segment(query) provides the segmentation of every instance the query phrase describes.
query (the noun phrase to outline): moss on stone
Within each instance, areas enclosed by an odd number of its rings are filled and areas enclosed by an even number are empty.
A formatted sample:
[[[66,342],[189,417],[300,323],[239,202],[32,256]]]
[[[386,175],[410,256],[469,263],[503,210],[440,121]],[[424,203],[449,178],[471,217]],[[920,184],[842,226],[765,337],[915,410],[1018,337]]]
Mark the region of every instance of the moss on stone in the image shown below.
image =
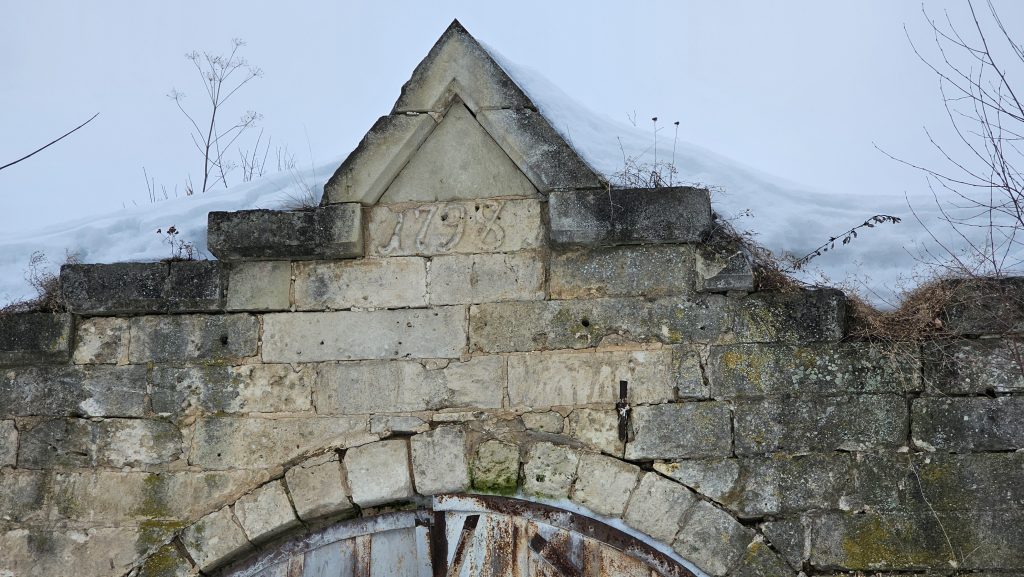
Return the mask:
[[[165,545],[159,549],[143,563],[138,577],[175,577],[179,575],[181,569],[187,569],[187,562],[182,558],[173,545]]]

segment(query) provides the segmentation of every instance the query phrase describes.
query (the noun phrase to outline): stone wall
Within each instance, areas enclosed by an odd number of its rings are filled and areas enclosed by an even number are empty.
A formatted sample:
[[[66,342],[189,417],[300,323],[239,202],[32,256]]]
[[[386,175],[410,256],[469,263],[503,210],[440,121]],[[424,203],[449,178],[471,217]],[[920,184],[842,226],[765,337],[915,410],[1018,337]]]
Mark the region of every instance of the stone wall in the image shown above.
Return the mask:
[[[612,190],[548,123],[535,104],[464,29],[454,22],[405,84],[393,113],[380,119],[328,183],[319,209],[209,214],[208,247],[219,260],[64,266],[60,281],[66,312],[0,315],[0,577],[196,575],[340,519],[423,505],[432,494],[470,492],[569,500],[599,516],[618,519],[713,577],[841,574],[1024,575],[1024,297],[1024,284],[1015,279],[957,291],[966,297],[935,313],[935,339],[887,345],[853,339],[847,298],[836,289],[758,291],[743,247],[720,242],[706,189]]]
[[[314,211],[211,214],[210,245],[221,261],[65,266],[60,277],[69,312],[0,316],[0,575],[181,574],[214,567],[278,536],[423,495],[471,490],[574,500],[598,514],[618,518],[667,545],[711,575],[827,574],[845,571],[962,573],[1024,571],[1024,385],[1015,335],[985,335],[983,304],[946,311],[946,336],[919,347],[874,344],[847,339],[847,301],[834,289],[752,293],[750,269],[701,243],[713,224],[705,190],[619,191],[615,218],[579,208],[598,203],[586,193],[552,193],[550,197],[323,207]],[[630,407],[625,441],[618,435],[620,380]],[[641,213],[652,206],[676,219],[672,229]]]

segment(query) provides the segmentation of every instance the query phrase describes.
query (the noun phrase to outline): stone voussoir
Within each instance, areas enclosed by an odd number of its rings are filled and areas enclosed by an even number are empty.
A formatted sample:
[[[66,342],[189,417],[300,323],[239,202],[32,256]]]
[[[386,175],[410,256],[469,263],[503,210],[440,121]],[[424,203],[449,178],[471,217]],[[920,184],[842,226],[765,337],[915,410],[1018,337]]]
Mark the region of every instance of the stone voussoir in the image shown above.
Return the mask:
[[[251,210],[232,212],[210,212],[208,216],[208,244],[210,252],[222,261],[340,259],[363,257],[362,209],[356,202],[321,206],[314,209],[289,211]]]
[[[422,495],[432,495],[442,493],[457,493],[465,491],[470,485],[469,466],[467,460],[467,444],[465,430],[458,426],[446,425],[412,437],[410,441],[412,465],[416,491]]]
[[[409,443],[403,439],[396,439],[376,442],[347,450],[344,460],[348,483],[352,493],[352,499],[360,508],[409,499],[415,494],[410,464]]]

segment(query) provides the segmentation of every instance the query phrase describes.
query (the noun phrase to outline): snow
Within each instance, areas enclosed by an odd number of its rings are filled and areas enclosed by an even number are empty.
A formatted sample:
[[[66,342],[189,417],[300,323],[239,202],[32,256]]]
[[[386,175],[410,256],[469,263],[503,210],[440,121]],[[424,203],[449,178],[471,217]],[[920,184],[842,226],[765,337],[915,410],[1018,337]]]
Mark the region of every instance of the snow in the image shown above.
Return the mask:
[[[155,203],[124,208],[100,217],[84,218],[51,226],[34,234],[0,235],[0,305],[36,295],[24,276],[31,256],[35,251],[42,251],[47,257],[46,270],[56,272],[68,253],[86,263],[105,263],[131,261],[157,261],[172,256],[171,247],[165,242],[166,236],[156,232],[174,226],[179,232],[177,240],[193,243],[198,258],[214,258],[206,250],[207,214],[212,211],[229,211],[259,208],[281,208],[296,198],[301,198],[306,188],[311,187],[319,198],[324,184],[344,158],[336,158],[319,166],[277,173],[227,189],[160,201]]]
[[[698,184],[711,186],[713,209],[739,229],[753,232],[757,241],[778,255],[804,256],[828,240],[878,214],[898,216],[903,222],[862,230],[853,242],[812,260],[810,270],[802,272],[803,280],[822,283],[853,282],[868,291],[868,297],[883,306],[892,301],[899,284],[920,269],[924,251],[940,252],[929,235],[929,229],[946,245],[962,247],[965,243],[940,221],[941,214],[931,194],[908,197],[874,194],[869,191],[854,197],[836,195],[795,184],[751,168],[673,136],[674,125],[661,121],[656,152],[653,127],[642,129],[605,118],[584,108],[539,74],[504,59],[498,52],[488,48],[497,61],[523,88],[559,132],[596,170],[609,178],[622,171],[627,157],[641,164],[670,161],[676,166],[675,184]],[[35,234],[0,235],[0,304],[35,295],[24,276],[32,253],[40,250],[48,257],[48,269],[55,271],[68,253],[84,262],[155,261],[171,256],[171,249],[158,231],[175,225],[180,240],[193,243],[200,258],[213,258],[206,251],[207,212],[282,207],[290,197],[300,197],[304,188],[311,188],[318,197],[327,178],[344,159],[340,157],[316,167],[276,174],[224,190],[126,208],[99,218],[82,219],[52,226]],[[912,205],[921,222],[910,213]]]

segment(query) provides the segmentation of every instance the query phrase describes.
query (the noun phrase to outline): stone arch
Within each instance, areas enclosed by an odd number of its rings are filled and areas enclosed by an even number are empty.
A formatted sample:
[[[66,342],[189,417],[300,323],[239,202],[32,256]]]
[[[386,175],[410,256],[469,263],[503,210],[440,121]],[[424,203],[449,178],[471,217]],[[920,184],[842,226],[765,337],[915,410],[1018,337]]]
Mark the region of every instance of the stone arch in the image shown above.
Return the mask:
[[[268,549],[300,539],[303,535],[355,519],[373,519],[390,512],[431,508],[432,500],[458,495],[506,496],[578,510],[602,522],[613,523],[657,550],[685,563],[696,575],[723,576],[785,575],[794,573],[757,530],[743,525],[732,514],[670,478],[620,458],[597,452],[559,435],[518,432],[468,423],[441,425],[416,435],[396,435],[343,447],[326,447],[312,456],[282,467],[284,474],[258,486],[233,502],[225,503],[175,534],[171,540],[140,562],[130,577],[214,574]]]

